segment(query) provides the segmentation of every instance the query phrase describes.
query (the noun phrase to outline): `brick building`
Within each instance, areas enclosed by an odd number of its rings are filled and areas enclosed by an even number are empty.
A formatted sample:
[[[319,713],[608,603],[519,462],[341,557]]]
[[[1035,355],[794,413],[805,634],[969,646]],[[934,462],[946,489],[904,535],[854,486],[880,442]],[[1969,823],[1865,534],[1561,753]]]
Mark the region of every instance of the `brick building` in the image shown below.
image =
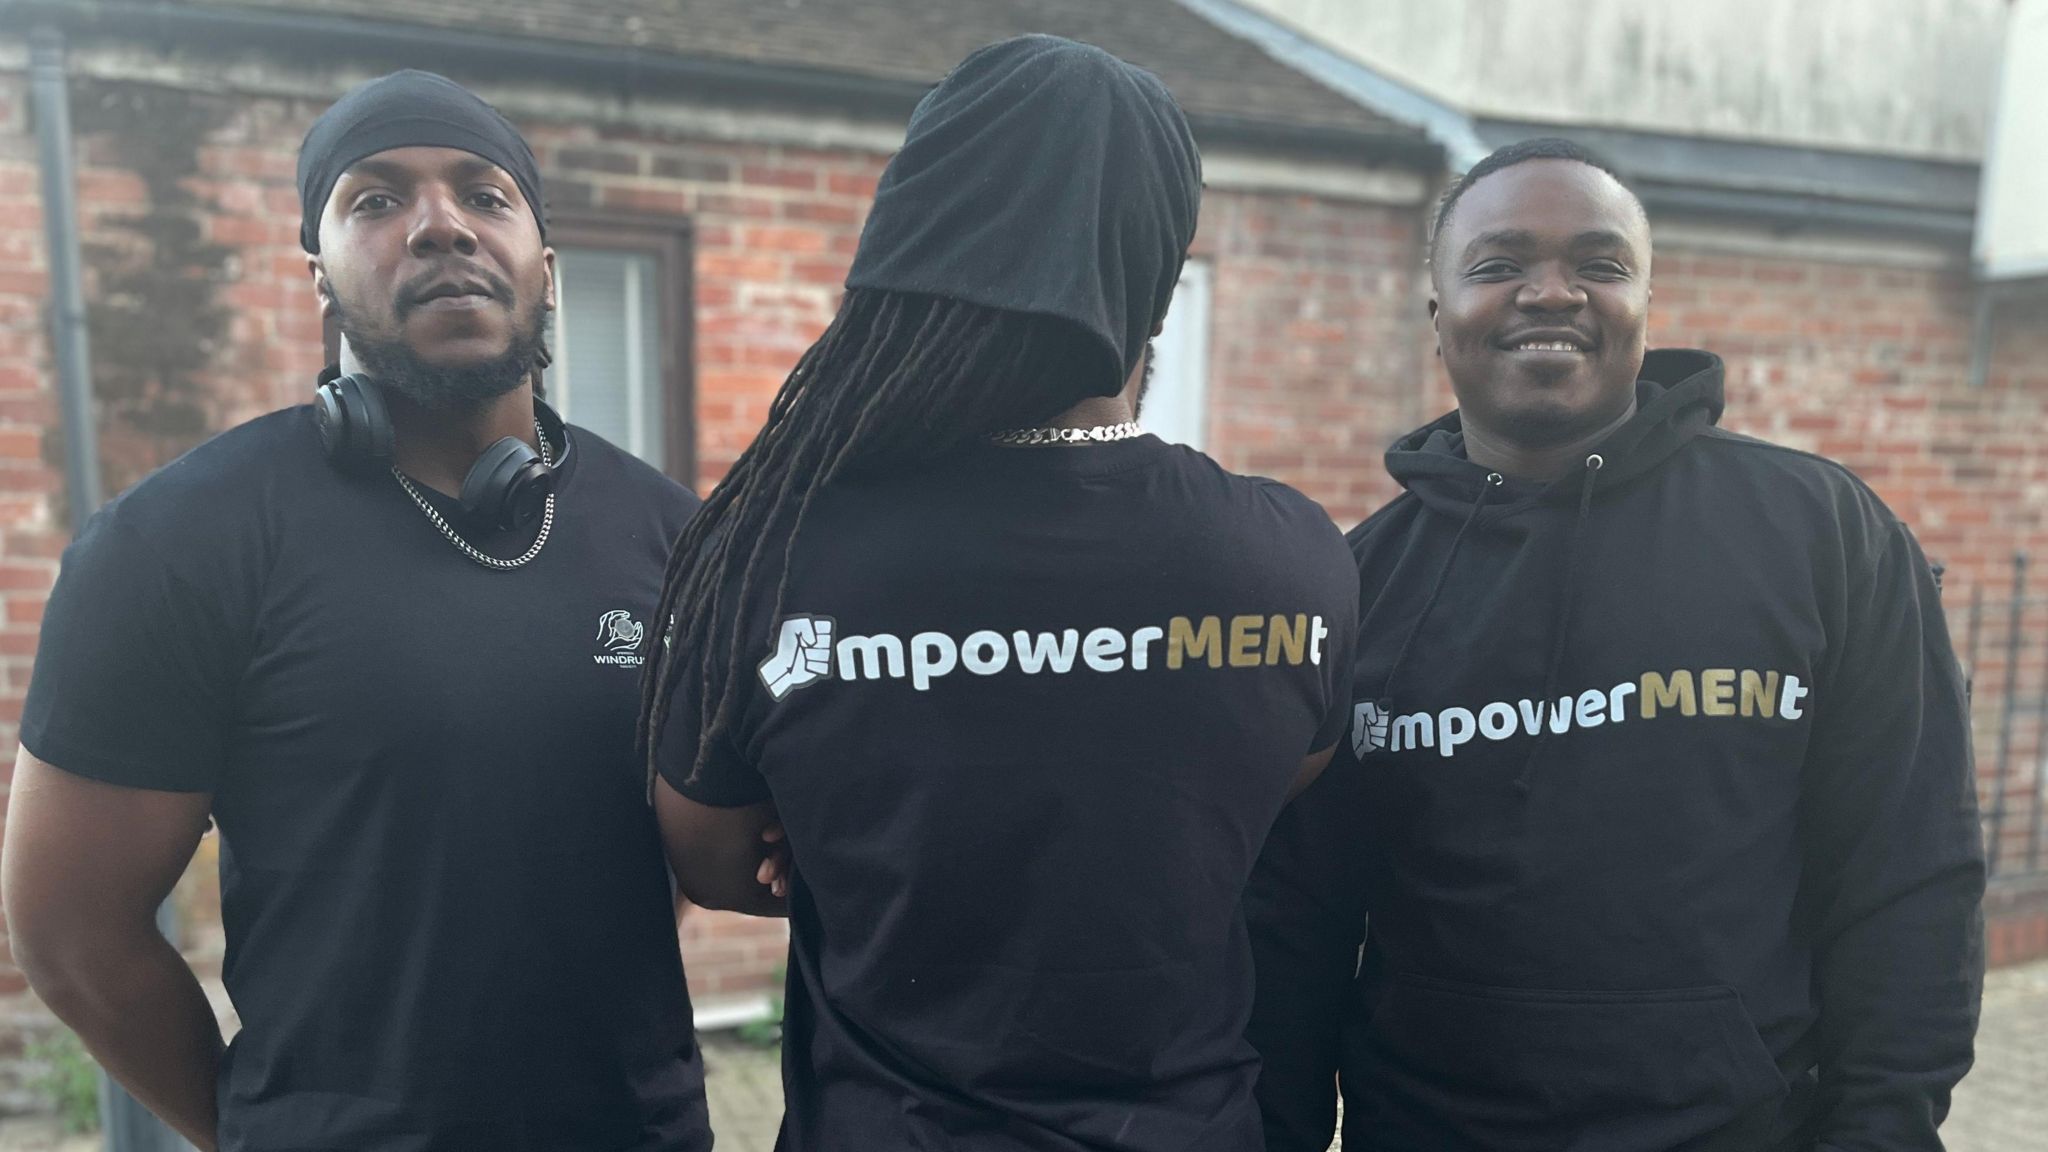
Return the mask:
[[[1165,335],[1149,420],[1239,470],[1273,475],[1307,490],[1348,527],[1394,493],[1378,459],[1391,438],[1450,406],[1423,308],[1426,211],[1447,170],[1443,131],[1297,62],[1189,0],[776,0],[0,0],[0,744],[11,743],[67,521],[35,119],[28,78],[33,35],[63,47],[105,489],[115,492],[210,433],[307,396],[324,358],[322,328],[296,235],[295,148],[312,118],[349,85],[401,66],[431,67],[475,87],[523,127],[542,162],[563,278],[549,390],[567,412],[706,491],[751,437],[784,373],[829,320],[876,180],[918,95],[971,48],[1014,32],[1049,31],[1092,41],[1156,71],[1184,102],[1204,151],[1207,190],[1195,256]],[[1745,179],[1782,170],[1784,158],[1761,144],[1672,152],[1644,133],[1595,133],[1642,187],[1657,229],[1653,341],[1715,349],[1730,360],[1729,426],[1839,458],[1871,482],[1948,568],[1951,605],[2006,597],[2012,553],[2048,547],[2048,452],[2038,436],[2048,402],[2048,307],[2008,305],[1981,386],[1971,385],[1970,165],[1840,156],[1824,182]],[[751,1007],[781,956],[781,924],[690,913],[682,929],[694,991],[712,1015]],[[1986,793],[2007,797],[2016,859],[2026,858],[2042,750],[2037,709],[2017,733],[1980,688]],[[2048,953],[2048,886],[2022,876],[1996,894],[1998,958]],[[1984,647],[1979,686],[2020,676],[1999,698],[2030,701],[2042,682],[2048,610],[2020,617],[2021,662]],[[1530,125],[1479,122],[1469,129],[1490,141],[1534,132]],[[0,964],[0,991],[30,1013],[18,976]],[[193,877],[190,918],[204,929],[205,878]]]

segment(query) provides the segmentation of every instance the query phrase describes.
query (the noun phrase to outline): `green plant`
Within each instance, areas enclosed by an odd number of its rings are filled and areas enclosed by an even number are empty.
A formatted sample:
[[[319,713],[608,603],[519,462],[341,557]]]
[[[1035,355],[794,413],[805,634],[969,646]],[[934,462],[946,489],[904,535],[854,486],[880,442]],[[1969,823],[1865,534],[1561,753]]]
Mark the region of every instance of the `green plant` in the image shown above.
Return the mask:
[[[770,1011],[766,1018],[740,1025],[735,1034],[743,1041],[762,1046],[772,1046],[779,1043],[782,1031],[785,1003],[783,989],[786,977],[786,966],[777,966],[773,978],[773,990],[769,996]]]
[[[67,1029],[60,1028],[28,1044],[25,1055],[39,1067],[31,1088],[51,1106],[68,1133],[84,1135],[99,1128],[99,1069],[76,1036]]]

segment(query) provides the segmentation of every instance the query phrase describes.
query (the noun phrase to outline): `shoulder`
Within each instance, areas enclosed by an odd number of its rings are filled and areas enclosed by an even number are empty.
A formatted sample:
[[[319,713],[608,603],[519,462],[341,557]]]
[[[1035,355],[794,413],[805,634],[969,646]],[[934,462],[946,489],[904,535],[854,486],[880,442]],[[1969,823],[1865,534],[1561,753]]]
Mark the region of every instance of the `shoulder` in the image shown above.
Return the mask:
[[[51,604],[52,616],[63,617],[63,605],[91,604],[98,613],[109,599],[135,604],[180,605],[213,628],[231,622],[252,605],[275,557],[279,529],[300,497],[332,476],[310,407],[302,406],[275,412],[222,432],[163,466],[99,509],[65,550]]]
[[[1292,486],[1272,478],[1234,473],[1194,449],[1176,447],[1184,473],[1195,482],[1190,486],[1209,495],[1202,505],[1215,510],[1211,533],[1218,546],[1256,562],[1281,562],[1285,571],[1304,578],[1311,586],[1335,588],[1355,583],[1355,567],[1341,531],[1322,504]]]
[[[1352,555],[1361,562],[1390,531],[1395,531],[1412,522],[1414,511],[1420,507],[1420,499],[1405,491],[1344,534]]]
[[[1694,441],[1694,448],[1716,482],[1740,483],[1762,489],[1776,507],[1797,509],[1815,518],[1831,521],[1841,529],[1879,546],[1895,532],[1904,528],[1903,522],[1864,480],[1843,464],[1823,456],[1715,427],[1702,432]]]
[[[165,548],[182,539],[199,548],[214,548],[259,526],[278,492],[299,489],[329,469],[310,406],[301,405],[267,414],[213,436],[153,472],[104,506],[94,517]]]
[[[1288,484],[1272,478],[1232,472],[1206,454],[1177,444],[1173,447],[1183,471],[1208,483],[1226,498],[1221,505],[1242,510],[1257,526],[1292,535],[1303,541],[1321,545],[1341,545],[1342,534],[1322,504]]]
[[[328,467],[310,405],[301,405],[272,412],[214,435],[154,471],[123,494],[117,500],[165,500],[210,494],[220,488],[285,478],[310,466]]]
[[[574,450],[580,458],[576,464],[577,470],[585,470],[593,483],[626,498],[636,499],[661,510],[663,518],[672,531],[678,531],[702,503],[691,490],[638,457],[620,448],[591,430],[572,423],[569,428]]]

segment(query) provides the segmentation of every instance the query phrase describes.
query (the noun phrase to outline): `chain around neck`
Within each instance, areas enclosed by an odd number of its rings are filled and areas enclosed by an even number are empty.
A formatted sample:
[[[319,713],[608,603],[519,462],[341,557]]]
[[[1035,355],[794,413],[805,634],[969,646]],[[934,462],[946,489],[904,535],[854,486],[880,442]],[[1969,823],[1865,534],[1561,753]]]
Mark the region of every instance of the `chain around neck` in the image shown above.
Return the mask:
[[[552,490],[546,498],[543,520],[536,540],[522,555],[509,560],[492,557],[473,546],[454,529],[445,518],[420,492],[409,478],[395,464],[390,467],[394,477],[428,519],[457,549],[474,562],[491,570],[502,571],[519,568],[537,557],[549,538],[556,510],[556,494]],[[534,425],[543,464],[552,466],[552,454],[549,441],[541,422],[536,418]]]
[[[1004,430],[990,434],[988,438],[991,442],[1005,445],[1028,446],[1058,444],[1104,443],[1129,439],[1142,435],[1143,431],[1135,421],[1124,421],[1116,424],[1081,428],[1029,428]]]

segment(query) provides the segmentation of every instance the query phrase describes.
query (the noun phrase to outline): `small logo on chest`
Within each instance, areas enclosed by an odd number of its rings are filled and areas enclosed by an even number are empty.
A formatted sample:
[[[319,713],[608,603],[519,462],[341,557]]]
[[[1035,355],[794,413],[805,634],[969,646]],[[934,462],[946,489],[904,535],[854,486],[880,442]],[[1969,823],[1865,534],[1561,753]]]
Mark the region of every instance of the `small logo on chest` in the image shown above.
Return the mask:
[[[613,610],[601,616],[598,625],[597,643],[605,650],[592,656],[596,664],[637,667],[644,663],[644,657],[637,652],[644,638],[645,628],[643,624],[634,620],[628,610]]]

